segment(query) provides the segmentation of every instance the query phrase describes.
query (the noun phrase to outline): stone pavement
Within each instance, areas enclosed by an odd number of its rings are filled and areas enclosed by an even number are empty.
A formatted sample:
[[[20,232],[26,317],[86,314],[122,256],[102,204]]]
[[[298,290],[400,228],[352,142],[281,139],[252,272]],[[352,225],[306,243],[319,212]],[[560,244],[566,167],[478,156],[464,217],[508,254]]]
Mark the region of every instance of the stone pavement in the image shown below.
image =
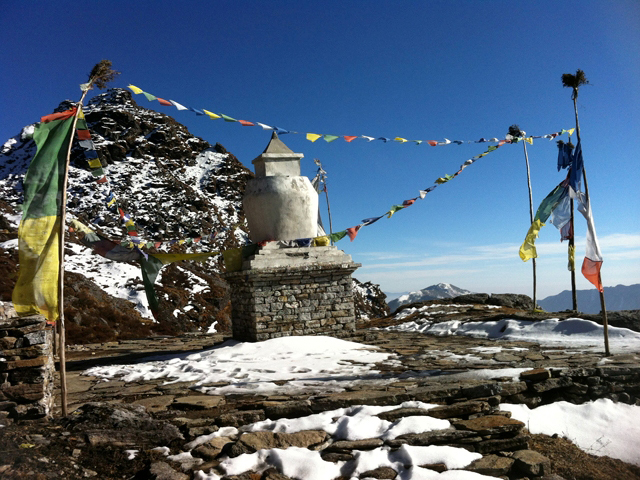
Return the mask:
[[[275,405],[304,400],[323,404],[344,402],[344,398],[351,397],[361,404],[392,392],[404,395],[416,389],[461,388],[491,382],[511,383],[511,377],[499,371],[508,368],[546,369],[550,372],[577,369],[593,369],[593,376],[598,376],[596,369],[629,368],[636,372],[640,363],[640,357],[637,353],[619,354],[605,359],[602,353],[543,346],[528,342],[511,342],[456,336],[439,337],[414,333],[378,330],[360,330],[351,339],[398,355],[394,359],[377,365],[379,373],[361,379],[346,392],[324,393],[321,388],[296,395],[204,395],[190,388],[191,384],[181,382],[164,385],[165,379],[141,382],[105,381],[82,375],[83,371],[95,365],[124,364],[155,360],[180,353],[201,351],[219,344],[226,339],[221,335],[190,334],[179,337],[114,342],[73,347],[67,355],[68,404],[70,412],[87,402],[96,401],[142,404],[152,412],[200,411],[204,416],[215,416],[231,411],[261,409],[266,403],[272,411]],[[602,391],[597,395],[604,396],[618,393],[614,391]],[[472,373],[483,370],[483,376],[476,378]],[[60,398],[56,396],[56,409],[60,407]],[[484,370],[496,370],[494,376]]]

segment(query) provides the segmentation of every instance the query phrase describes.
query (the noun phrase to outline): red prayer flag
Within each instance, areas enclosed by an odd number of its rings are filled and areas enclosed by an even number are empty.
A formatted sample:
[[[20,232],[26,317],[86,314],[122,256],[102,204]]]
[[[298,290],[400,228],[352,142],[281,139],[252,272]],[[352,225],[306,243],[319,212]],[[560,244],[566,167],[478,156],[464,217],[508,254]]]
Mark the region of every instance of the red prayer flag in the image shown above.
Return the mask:
[[[361,227],[361,225],[359,225],[354,227],[348,228],[346,230],[347,234],[349,237],[351,242],[354,240],[357,235],[358,232]]]
[[[157,101],[162,105],[168,106],[172,106],[172,104],[168,101],[161,98],[157,97]]]
[[[91,140],[91,135],[89,130],[78,130],[76,131],[77,135],[77,138],[80,140]]]
[[[62,120],[70,118],[76,114],[77,108],[75,107],[69,110],[48,115],[41,117],[41,123],[47,123],[56,120]]]
[[[345,141],[347,142],[351,142],[355,139],[359,137],[356,136],[344,136]]]
[[[96,179],[96,183],[101,184],[103,184],[107,182],[107,180],[106,176],[103,176],[103,177],[97,180]]]
[[[413,205],[415,203],[416,199],[415,198],[413,199],[405,200],[402,205],[405,207],[407,207]]]
[[[438,144],[438,142],[433,140],[429,141],[427,141],[428,144],[432,146],[437,146]]]
[[[594,285],[600,292],[604,292],[604,291],[601,279],[600,270],[602,265],[602,261],[594,261],[586,257],[585,257],[583,262],[582,269],[582,273],[586,279]]]
[[[136,236],[137,238],[138,234],[136,231],[132,230],[133,231],[129,231],[128,234],[128,235],[132,236]]]
[[[161,246],[162,242],[155,242],[154,245],[155,248],[159,248]]]
[[[251,122],[244,120],[238,120],[239,123],[244,126],[255,126],[255,124]]]

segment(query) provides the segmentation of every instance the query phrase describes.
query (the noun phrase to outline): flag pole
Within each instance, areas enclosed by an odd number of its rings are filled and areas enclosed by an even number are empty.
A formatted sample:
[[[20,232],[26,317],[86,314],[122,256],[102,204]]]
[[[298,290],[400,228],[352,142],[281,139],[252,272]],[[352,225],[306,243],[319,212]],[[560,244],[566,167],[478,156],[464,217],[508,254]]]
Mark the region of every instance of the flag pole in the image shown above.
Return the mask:
[[[59,253],[58,301],[58,329],[59,343],[58,352],[60,367],[60,379],[62,416],[68,416],[67,401],[66,370],[64,302],[64,256],[66,225],[66,195],[68,180],[68,171],[70,163],[70,158],[76,126],[79,114],[85,98],[91,86],[91,81],[86,86],[80,99],[76,106],[77,110],[74,116],[71,132],[71,136],[68,147],[63,178],[60,224]]]
[[[578,91],[581,84],[587,84],[589,83],[581,70],[578,70],[575,77],[572,79],[576,82],[572,85],[573,91],[572,100],[573,100],[576,125],[576,130],[578,141],[581,144],[581,139],[579,122],[577,104]],[[606,357],[611,355],[609,345],[608,322],[604,292],[599,290],[601,306],[601,311],[603,319],[605,353]],[[589,205],[590,201],[586,171],[583,164],[583,177],[585,185],[585,194]],[[565,74],[563,77],[563,86],[569,86],[565,82]],[[602,284],[601,276],[599,271],[600,283]]]
[[[570,213],[571,211],[570,220],[570,235],[568,248],[569,252],[569,257],[570,271],[572,291],[572,303],[573,311],[577,312],[578,308],[577,299],[576,280],[575,269],[575,249],[574,226],[574,200],[571,196],[570,201]]]
[[[532,188],[530,176],[530,167],[527,149],[526,146],[525,132],[522,132],[523,138],[523,145],[526,165],[529,196],[530,212],[530,220],[533,225],[534,220],[533,205],[532,192]],[[536,258],[532,258],[533,278],[533,311],[535,311],[537,306],[537,288],[536,265]]]

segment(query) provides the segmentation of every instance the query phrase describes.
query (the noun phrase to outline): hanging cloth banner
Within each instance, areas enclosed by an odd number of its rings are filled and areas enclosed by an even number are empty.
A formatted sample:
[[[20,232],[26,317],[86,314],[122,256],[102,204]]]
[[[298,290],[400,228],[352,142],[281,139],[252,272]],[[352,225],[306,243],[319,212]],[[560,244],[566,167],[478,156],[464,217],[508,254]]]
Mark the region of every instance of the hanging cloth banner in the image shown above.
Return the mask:
[[[222,118],[228,122],[237,122],[244,126],[259,126],[263,129],[268,130],[275,130],[279,134],[284,134],[288,133],[297,134],[298,132],[270,126],[257,121],[237,120],[221,113],[217,114],[204,109],[196,109],[191,107],[187,107],[173,100],[168,101],[153,95],[134,85],[128,85],[128,88],[135,94],[142,94],[150,101],[157,101],[161,104],[167,106],[173,106],[180,110],[189,110],[199,115],[206,114],[212,119],[217,119]],[[338,135],[320,134],[309,132],[305,134],[307,140],[314,142],[322,136],[328,144],[342,137],[348,144],[359,138],[365,139],[369,142],[379,140],[385,143],[391,142],[392,138],[386,137],[375,137],[364,135]],[[401,136],[397,136],[392,139],[398,143],[414,143],[418,145],[426,143],[432,146],[438,146],[454,144],[458,145],[474,143],[499,142],[498,138],[494,137],[489,139],[483,138],[474,141],[450,140],[446,138],[442,141],[432,140],[409,140]],[[534,138],[547,138],[552,139],[562,134],[567,133],[572,134],[574,129],[567,130],[563,129],[556,133],[538,136],[527,137],[522,140],[532,144]],[[520,140],[520,138],[513,138],[514,143]]]
[[[585,278],[595,286],[600,292],[604,292],[600,272],[603,260],[597,237],[589,199],[583,192],[577,192],[578,206],[578,210],[585,218],[587,222],[586,251],[582,267],[582,272]]]
[[[37,314],[43,314],[51,324],[58,319],[59,252],[62,192],[67,153],[72,138],[74,117],[76,108],[68,111],[42,117],[42,123],[36,126],[33,136],[37,151],[28,168],[23,181],[24,196],[22,217],[20,222],[18,234],[19,266],[19,276],[13,291],[12,298],[16,312],[21,316]]]

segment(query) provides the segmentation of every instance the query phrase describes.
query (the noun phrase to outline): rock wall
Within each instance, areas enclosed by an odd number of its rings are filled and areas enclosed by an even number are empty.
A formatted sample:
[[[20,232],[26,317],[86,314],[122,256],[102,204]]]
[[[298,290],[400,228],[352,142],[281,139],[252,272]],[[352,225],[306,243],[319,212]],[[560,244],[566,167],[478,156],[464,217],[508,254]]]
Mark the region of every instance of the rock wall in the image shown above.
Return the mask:
[[[43,316],[36,315],[27,317],[5,319],[0,322],[0,425],[14,419],[25,420],[45,418],[51,415],[54,400],[53,393],[55,367],[52,353],[53,335],[52,329],[46,327],[46,321]]]
[[[355,311],[351,275],[358,265],[351,266],[339,265],[312,265],[296,267],[282,267],[240,271],[226,274],[226,280],[231,284],[233,336],[238,341],[258,341],[292,335],[321,335],[342,336],[355,333]]]

